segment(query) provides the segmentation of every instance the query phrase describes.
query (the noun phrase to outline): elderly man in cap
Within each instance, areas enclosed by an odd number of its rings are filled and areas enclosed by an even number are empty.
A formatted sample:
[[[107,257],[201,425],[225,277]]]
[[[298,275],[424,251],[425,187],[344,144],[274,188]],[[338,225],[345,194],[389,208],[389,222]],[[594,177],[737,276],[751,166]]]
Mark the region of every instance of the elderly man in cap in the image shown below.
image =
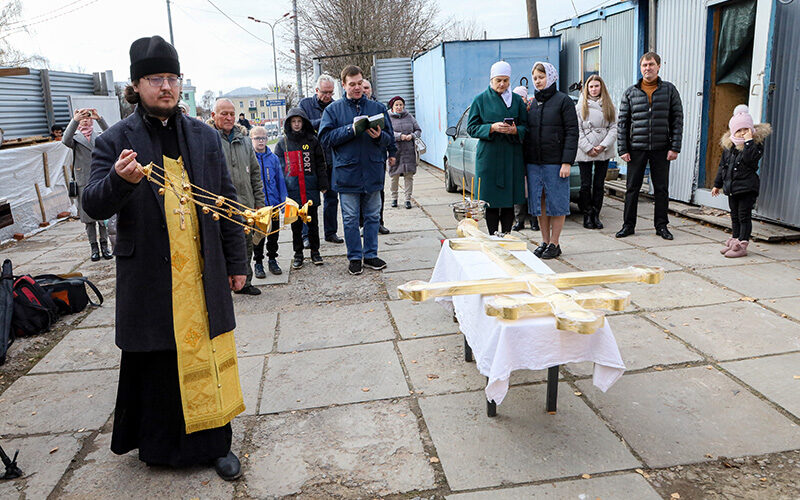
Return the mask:
[[[83,193],[83,207],[91,217],[101,220],[118,215],[117,238],[114,253],[117,257],[116,344],[122,351],[111,450],[119,455],[138,448],[139,459],[150,465],[179,467],[212,464],[223,479],[234,480],[242,474],[239,460],[231,451],[231,420],[244,410],[233,333],[235,322],[230,289],[237,290],[244,285],[247,265],[244,234],[237,224],[195,210],[194,205],[181,203],[182,192],[200,188],[235,200],[236,193],[225,163],[219,136],[211,128],[180,113],[177,104],[182,90],[178,52],[159,36],[137,39],[130,47],[130,84],[125,90],[126,101],[137,106],[134,112],[97,138],[89,181]],[[153,172],[165,172],[173,187],[164,190],[144,176],[140,166],[154,163]]]
[[[208,124],[215,128],[221,137],[224,155],[238,198],[238,202],[248,207],[257,209],[266,206],[260,167],[247,131],[244,126],[235,122],[235,107],[230,99],[222,98],[216,101]],[[246,234],[247,252],[247,277],[244,287],[234,293],[253,295],[258,295],[262,292],[251,284],[253,275],[251,263],[254,248],[252,234]]]

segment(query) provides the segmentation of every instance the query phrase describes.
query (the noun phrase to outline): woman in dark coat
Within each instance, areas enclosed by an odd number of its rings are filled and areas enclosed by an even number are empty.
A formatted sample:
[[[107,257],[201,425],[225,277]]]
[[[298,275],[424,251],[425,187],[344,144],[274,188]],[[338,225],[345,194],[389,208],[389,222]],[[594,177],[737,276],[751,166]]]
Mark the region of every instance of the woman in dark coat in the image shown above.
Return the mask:
[[[394,132],[394,136],[398,149],[396,162],[394,166],[389,166],[388,173],[391,178],[391,185],[392,207],[398,207],[399,176],[404,176],[405,209],[412,209],[411,199],[413,188],[413,177],[416,173],[418,160],[415,139],[421,137],[421,130],[416,120],[405,108],[405,100],[398,95],[389,100],[389,114]]]
[[[554,258],[561,254],[559,239],[566,217],[569,213],[570,189],[569,179],[571,166],[575,159],[578,146],[578,123],[574,104],[569,96],[557,90],[558,73],[552,63],[538,62],[533,65],[532,74],[536,98],[531,102],[528,113],[528,130],[525,139],[525,160],[527,165],[529,208],[531,215],[538,217],[542,235],[542,243],[533,253],[544,260]]]
[[[475,97],[469,111],[467,132],[470,136],[480,139],[477,148],[475,171],[477,179],[474,186],[479,189],[479,198],[489,204],[486,213],[487,228],[490,234],[494,234],[500,226],[503,233],[511,232],[514,216],[513,205],[525,202],[524,185],[524,164],[522,142],[527,130],[527,117],[525,105],[521,97],[510,90],[511,67],[506,61],[499,61],[492,66],[490,74],[490,85],[487,90]]]

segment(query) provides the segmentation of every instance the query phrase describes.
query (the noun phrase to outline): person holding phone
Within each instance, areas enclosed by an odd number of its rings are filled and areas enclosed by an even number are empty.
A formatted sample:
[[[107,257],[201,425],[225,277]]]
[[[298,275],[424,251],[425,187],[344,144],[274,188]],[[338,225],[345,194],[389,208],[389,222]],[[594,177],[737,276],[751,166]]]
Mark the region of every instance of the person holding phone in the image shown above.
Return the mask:
[[[510,87],[511,67],[506,61],[499,61],[492,65],[490,72],[490,81],[487,90],[475,97],[469,111],[467,131],[470,136],[480,139],[477,148],[475,171],[476,178],[474,185],[480,192],[475,194],[489,205],[486,210],[486,223],[490,234],[496,233],[499,227],[504,234],[511,231],[514,219],[514,204],[524,203],[524,166],[522,142],[527,130],[527,117],[525,104],[521,96],[511,92]]]
[[[108,230],[106,221],[93,219],[84,210],[82,204],[82,194],[89,180],[91,169],[92,152],[95,146],[95,141],[99,134],[94,130],[94,120],[103,132],[108,128],[107,122],[98,114],[96,109],[85,108],[75,110],[73,116],[62,137],[62,143],[73,151],[73,173],[77,186],[77,196],[75,200],[80,219],[85,225],[85,229],[91,248],[91,261],[98,261],[102,258],[107,260],[113,257],[108,245]],[[99,246],[98,243],[98,226],[99,228]]]

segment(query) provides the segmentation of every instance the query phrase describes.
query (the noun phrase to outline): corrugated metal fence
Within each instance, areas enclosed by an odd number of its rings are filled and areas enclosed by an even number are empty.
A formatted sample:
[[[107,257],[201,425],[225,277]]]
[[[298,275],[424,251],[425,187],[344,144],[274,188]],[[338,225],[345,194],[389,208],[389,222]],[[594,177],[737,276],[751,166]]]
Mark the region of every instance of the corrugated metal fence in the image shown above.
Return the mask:
[[[375,97],[382,103],[387,104],[389,99],[395,96],[401,96],[405,101],[405,107],[408,112],[415,116],[414,91],[412,68],[411,58],[390,58],[388,59],[377,59],[372,70]]]
[[[4,139],[10,139],[38,135],[49,135],[50,129],[46,96],[51,98],[54,123],[66,126],[70,119],[67,100],[67,95],[95,95],[94,77],[90,74],[83,74],[31,69],[29,75],[7,76],[0,77],[0,128],[4,129]]]

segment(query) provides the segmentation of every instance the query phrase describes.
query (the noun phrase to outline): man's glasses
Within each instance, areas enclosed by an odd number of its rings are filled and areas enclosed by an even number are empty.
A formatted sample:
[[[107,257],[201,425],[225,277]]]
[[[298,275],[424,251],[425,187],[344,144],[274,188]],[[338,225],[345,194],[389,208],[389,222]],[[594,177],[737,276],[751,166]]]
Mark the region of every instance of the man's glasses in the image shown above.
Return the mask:
[[[151,87],[159,88],[162,87],[165,80],[167,81],[170,87],[174,88],[179,86],[182,82],[182,78],[178,77],[157,77],[144,77],[149,83]]]
[[[266,141],[267,139],[267,137],[252,137],[252,140],[257,141]]]
[[[333,95],[334,92],[332,91],[325,91],[319,90],[318,92],[323,95]]]

